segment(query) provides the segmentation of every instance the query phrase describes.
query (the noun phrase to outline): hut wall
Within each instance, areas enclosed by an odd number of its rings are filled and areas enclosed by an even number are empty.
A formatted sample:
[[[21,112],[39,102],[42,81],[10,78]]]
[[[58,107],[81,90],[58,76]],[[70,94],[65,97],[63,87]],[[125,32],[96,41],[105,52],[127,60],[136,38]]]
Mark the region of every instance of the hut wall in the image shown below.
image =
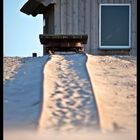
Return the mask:
[[[44,21],[43,25],[44,23],[43,28],[43,33],[48,34],[54,34],[55,27],[54,24],[54,6],[50,6],[45,12],[43,15],[43,21],[44,19],[43,23]],[[43,45],[43,55],[47,54],[46,53],[46,45]]]
[[[54,30],[55,34],[88,34],[88,41],[86,47],[85,45],[85,49],[88,53],[95,54],[118,53],[131,53],[132,55],[136,55],[137,50],[136,37],[137,39],[136,35],[137,27],[136,29],[137,9],[136,11],[137,4],[137,0],[56,0],[56,4],[54,6]],[[132,47],[131,51],[107,51],[99,50],[99,4],[101,3],[123,3],[121,4],[127,3],[131,3],[131,19],[132,17],[131,24],[131,43]]]

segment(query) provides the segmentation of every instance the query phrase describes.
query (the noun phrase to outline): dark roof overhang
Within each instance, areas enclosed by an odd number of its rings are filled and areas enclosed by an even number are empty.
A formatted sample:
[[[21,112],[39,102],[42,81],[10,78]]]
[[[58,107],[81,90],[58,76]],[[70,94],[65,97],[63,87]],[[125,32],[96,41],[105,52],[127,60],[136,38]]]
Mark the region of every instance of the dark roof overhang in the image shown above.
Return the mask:
[[[22,12],[28,15],[36,16],[38,14],[43,14],[46,9],[51,5],[55,4],[54,0],[28,0],[23,6],[20,10]]]

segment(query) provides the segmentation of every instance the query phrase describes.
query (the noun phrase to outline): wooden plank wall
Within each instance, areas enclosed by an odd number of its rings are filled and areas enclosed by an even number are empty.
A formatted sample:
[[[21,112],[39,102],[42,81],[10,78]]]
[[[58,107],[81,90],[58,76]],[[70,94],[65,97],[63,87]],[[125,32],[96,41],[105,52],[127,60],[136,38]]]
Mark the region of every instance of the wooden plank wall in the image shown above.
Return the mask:
[[[87,52],[91,52],[90,51],[91,46],[90,48],[91,41],[90,36],[89,37],[91,30],[90,31],[90,26],[91,22],[90,24],[91,17],[90,19],[91,13],[89,6],[91,2],[91,0],[86,0],[85,7],[85,33],[88,34],[88,38],[87,45],[85,47]]]
[[[61,13],[61,0],[56,0],[56,3],[54,9],[54,21],[55,27],[54,31],[55,29],[55,34],[57,34],[61,33],[61,26],[62,28],[61,23],[61,19],[62,21],[61,16],[62,16]]]
[[[73,12],[72,16],[73,14],[72,18],[73,24],[75,26],[72,26],[73,32],[73,34],[78,34],[78,19],[77,21],[78,13],[78,9],[77,11],[78,5],[78,0],[73,0]]]
[[[137,55],[137,0],[133,0],[131,8],[132,10],[131,9],[132,20],[131,24],[132,30],[132,40],[131,44],[133,48],[130,53],[135,56]]]
[[[99,4],[102,3],[131,3],[132,5],[132,12],[134,20],[132,18],[132,21],[136,20],[136,0],[56,0],[54,17],[55,19],[55,34],[88,34],[88,41],[86,46],[85,49],[88,53],[92,53],[93,54],[97,52],[99,47]],[[136,38],[136,22],[132,23],[132,45],[135,45],[131,47],[137,48],[136,47]]]
[[[56,0],[55,9],[55,34],[88,34],[88,41],[86,47],[85,47],[87,52],[91,52],[94,48],[93,48],[95,39],[96,40],[98,40],[98,36],[96,35],[98,30],[95,28],[99,26],[94,24],[98,24],[98,12],[98,8],[93,9],[92,4],[94,7],[98,7],[98,3],[97,0]],[[97,19],[95,19],[95,15],[96,17]],[[95,29],[96,31],[96,32],[94,31]],[[97,43],[97,41],[95,42]],[[97,44],[95,45],[97,46]],[[95,14],[92,14],[93,13]]]

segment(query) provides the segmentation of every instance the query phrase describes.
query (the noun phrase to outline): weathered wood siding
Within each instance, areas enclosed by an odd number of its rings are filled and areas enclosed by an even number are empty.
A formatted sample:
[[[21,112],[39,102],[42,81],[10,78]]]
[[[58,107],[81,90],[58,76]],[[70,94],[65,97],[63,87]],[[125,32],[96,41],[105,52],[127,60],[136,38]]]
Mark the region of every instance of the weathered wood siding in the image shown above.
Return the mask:
[[[45,14],[44,12],[44,18],[45,20],[44,19],[45,24],[44,29],[43,28],[44,33],[50,34],[54,34],[54,7],[53,6],[49,8],[46,12]]]
[[[132,47],[131,54],[136,56],[137,54],[137,0],[133,0],[131,8],[132,9],[131,12],[132,18],[131,22],[132,30],[131,32],[132,36],[131,40],[133,41],[131,43]]]
[[[88,40],[85,50],[89,53],[95,54],[104,53],[108,51],[99,50],[99,4],[102,3],[130,3],[131,5],[131,16],[132,20],[131,29],[131,41],[132,49],[130,53],[132,54],[136,54],[137,50],[136,47],[137,49],[136,39],[137,39],[136,35],[137,27],[136,29],[137,12],[137,8],[136,10],[137,4],[137,0],[56,0],[56,4],[54,6],[54,30],[55,34],[88,34]]]
[[[43,28],[43,33],[50,34],[54,34],[55,27],[54,24],[54,6],[52,6],[48,8],[45,12],[43,16],[43,21],[44,19],[43,23],[44,21],[43,25],[44,23]],[[46,50],[46,45],[43,45],[43,52],[44,56],[46,53],[45,48]]]
[[[98,9],[99,8],[93,9],[92,4],[94,7],[98,7],[98,2],[95,0],[56,0],[55,11],[58,11],[56,12],[55,13],[55,33],[71,34],[88,34],[88,40],[87,44],[85,48],[87,52],[90,52],[95,48],[91,47],[94,43],[93,40],[95,40],[94,37],[96,33],[93,31],[98,25],[98,19],[97,17],[96,25],[95,25],[91,23],[96,21],[92,21],[93,19],[96,20],[94,16],[98,17]],[[92,11],[94,10],[97,13],[92,14]],[[59,18],[61,21],[58,20],[58,16]],[[61,23],[60,24],[60,25],[57,24]],[[95,37],[95,38],[99,39],[96,37]],[[97,44],[97,41],[96,42]]]

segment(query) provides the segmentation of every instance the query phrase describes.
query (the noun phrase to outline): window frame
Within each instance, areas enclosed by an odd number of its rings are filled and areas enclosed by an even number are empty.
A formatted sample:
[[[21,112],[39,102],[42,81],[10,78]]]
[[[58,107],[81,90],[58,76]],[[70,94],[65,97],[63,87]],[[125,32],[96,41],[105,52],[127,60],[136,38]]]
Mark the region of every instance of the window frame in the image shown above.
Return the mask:
[[[109,4],[106,3],[104,4],[99,4],[99,49],[130,49],[131,47],[131,4],[114,4],[116,3],[112,4],[108,3]],[[129,8],[129,45],[127,46],[102,46],[101,43],[101,7],[103,6],[128,6]]]

